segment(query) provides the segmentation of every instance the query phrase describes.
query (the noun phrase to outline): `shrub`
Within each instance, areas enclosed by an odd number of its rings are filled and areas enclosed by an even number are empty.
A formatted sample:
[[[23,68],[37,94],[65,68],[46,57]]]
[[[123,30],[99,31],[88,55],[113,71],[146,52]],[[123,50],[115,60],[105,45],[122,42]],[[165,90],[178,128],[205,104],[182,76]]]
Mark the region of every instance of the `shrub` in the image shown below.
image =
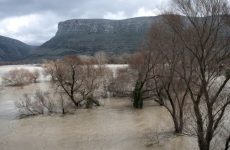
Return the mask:
[[[2,80],[3,78],[3,84],[9,86],[21,86],[36,82],[37,82],[37,79],[39,75],[37,71],[33,72],[28,71],[30,70],[24,69],[15,69],[13,70],[12,70],[3,75]]]

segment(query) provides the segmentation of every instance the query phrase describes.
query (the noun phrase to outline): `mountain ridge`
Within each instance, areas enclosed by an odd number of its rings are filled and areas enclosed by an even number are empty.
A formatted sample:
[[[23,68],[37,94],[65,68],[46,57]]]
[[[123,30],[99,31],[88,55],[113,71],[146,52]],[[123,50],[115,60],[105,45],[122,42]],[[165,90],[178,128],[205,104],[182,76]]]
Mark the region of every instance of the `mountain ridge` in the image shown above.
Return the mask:
[[[33,47],[22,42],[18,40],[9,37],[1,36],[0,34],[0,61],[17,61],[22,59],[27,56],[29,56],[31,51],[33,48]]]
[[[45,52],[54,56],[72,54],[79,54],[92,55],[98,51],[104,51],[110,54],[132,53],[132,52],[136,51],[141,44],[146,34],[146,33],[153,23],[160,19],[160,15],[155,17],[142,17],[132,18],[121,20],[99,19],[74,19],[63,21],[58,24],[58,30],[55,36],[40,46],[38,50],[34,53],[42,56]]]
[[[73,19],[62,21],[58,23],[58,29],[54,37],[49,40],[41,45],[36,47],[30,46],[20,41],[10,38],[3,38],[2,39],[0,35],[0,61],[14,61],[20,60],[28,62],[33,61],[37,62],[43,59],[47,59],[60,58],[66,55],[70,55],[74,54],[81,55],[92,55],[98,51],[105,51],[108,55],[127,53],[132,53],[142,46],[142,43],[147,35],[148,31],[154,23],[156,23],[162,19],[162,16],[151,16],[149,17],[144,17],[130,18],[121,20],[99,19]],[[230,36],[230,25],[223,28],[221,32],[225,35]],[[226,20],[229,22],[230,16],[226,16]]]

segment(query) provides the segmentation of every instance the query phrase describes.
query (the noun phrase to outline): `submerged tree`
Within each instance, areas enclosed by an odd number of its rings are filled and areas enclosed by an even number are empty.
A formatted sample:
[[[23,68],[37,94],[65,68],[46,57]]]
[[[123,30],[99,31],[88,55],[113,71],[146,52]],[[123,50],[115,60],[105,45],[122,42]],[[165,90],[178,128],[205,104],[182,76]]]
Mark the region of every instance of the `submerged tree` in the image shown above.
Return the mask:
[[[32,72],[26,69],[20,68],[22,69],[15,69],[11,70],[3,75],[2,80],[3,78],[3,84],[9,86],[21,86],[37,82],[37,80],[39,76],[38,72]]]
[[[230,103],[230,98],[228,92],[225,92],[227,84],[230,79],[230,74],[228,69],[229,65],[227,60],[230,55],[229,47],[230,49],[230,40],[227,30],[229,27],[229,11],[228,2],[224,0],[174,0],[176,11],[171,15],[167,14],[163,16],[165,22],[176,37],[180,42],[181,46],[185,51],[187,63],[181,62],[182,71],[178,71],[179,77],[183,80],[186,85],[186,89],[188,89],[189,98],[189,103],[191,106],[191,117],[194,116],[194,122],[195,134],[197,135],[199,147],[202,150],[208,150],[212,148],[213,139],[217,135],[222,122],[226,113],[227,113]],[[186,17],[178,16],[180,15],[184,15]]]
[[[185,50],[179,39],[167,25],[163,22],[158,22],[152,26],[147,38],[145,51],[153,55],[147,55],[151,61],[147,62],[152,62],[151,65],[152,66],[151,71],[147,73],[149,77],[145,82],[143,88],[148,93],[148,97],[152,98],[158,103],[162,106],[165,107],[171,116],[174,124],[175,133],[182,133],[184,125],[184,115],[185,111],[186,100],[188,96],[188,89],[186,85],[180,76],[179,72],[183,71],[182,65],[189,62],[186,56]],[[136,87],[140,87],[139,82]],[[138,97],[143,95],[137,95]],[[149,63],[143,64],[145,65]]]
[[[93,93],[97,87],[99,82],[98,80],[97,73],[97,69],[94,68],[92,63],[89,61],[84,61],[78,57],[76,56],[68,56],[61,60],[54,61],[50,63],[46,66],[47,70],[52,77],[53,82],[61,89],[62,89],[72,102],[77,108],[80,107],[82,101],[85,101],[89,99],[93,100]],[[96,100],[92,101],[98,105],[100,104],[96,101]]]
[[[146,44],[141,51],[131,56],[129,62],[129,66],[136,71],[136,81],[132,96],[133,102],[133,107],[136,108],[143,108],[143,101],[148,98],[150,98],[149,95],[149,93],[153,90],[148,88],[147,83],[148,82],[153,79],[156,78],[155,70],[157,65],[157,63],[160,59],[159,55],[152,50],[152,46],[150,43],[146,43]]]
[[[225,147],[225,149],[223,150],[228,150],[230,147],[230,135],[229,135],[226,140]]]
[[[36,92],[33,96],[26,94],[19,100],[15,102],[16,109],[17,108],[19,111],[21,116],[29,116],[34,115],[45,114],[56,113],[57,110],[55,101],[51,97],[50,93],[40,91],[36,91]]]
[[[108,90],[112,96],[117,97],[130,97],[132,94],[133,89],[134,85],[134,76],[131,69],[128,67],[126,68],[117,69],[116,72],[115,76],[112,79],[108,86]]]
[[[165,107],[171,116],[174,124],[175,133],[182,133],[184,125],[184,112],[186,104],[186,100],[188,97],[188,89],[185,83],[181,77],[179,72],[182,72],[184,68],[182,66],[190,61],[188,60],[186,54],[185,49],[179,38],[177,37],[172,29],[162,21],[154,24],[149,32],[146,40],[141,51],[132,56],[129,63],[131,68],[136,69],[136,82],[135,87],[133,93],[133,106],[136,108],[143,108],[143,100],[150,98],[154,100],[162,106]]]

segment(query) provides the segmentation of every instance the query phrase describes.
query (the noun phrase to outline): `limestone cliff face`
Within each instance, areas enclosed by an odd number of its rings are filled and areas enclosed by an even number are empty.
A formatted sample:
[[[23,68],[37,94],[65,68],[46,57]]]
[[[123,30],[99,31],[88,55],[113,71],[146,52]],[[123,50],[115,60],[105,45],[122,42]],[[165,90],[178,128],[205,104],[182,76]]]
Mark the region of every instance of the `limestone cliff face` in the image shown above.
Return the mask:
[[[115,20],[95,19],[81,19],[69,20],[62,22],[60,22],[58,26],[58,30],[57,35],[58,35],[75,32],[78,33],[111,33],[111,34],[119,32],[125,32],[127,33],[132,32],[137,33],[141,33],[147,30],[153,22],[156,19],[153,17],[143,17],[141,18],[135,18],[123,20]]]
[[[118,54],[127,52],[128,53],[135,51],[141,44],[143,40],[146,33],[153,23],[157,21],[161,17],[139,17],[141,18],[136,18],[121,20],[92,19],[79,19],[69,20],[62,22],[58,23],[58,30],[55,36],[50,40],[45,43],[40,47],[41,51],[39,52],[49,51],[54,55],[77,54],[92,54],[96,52],[101,50],[105,51],[109,53],[118,53]]]

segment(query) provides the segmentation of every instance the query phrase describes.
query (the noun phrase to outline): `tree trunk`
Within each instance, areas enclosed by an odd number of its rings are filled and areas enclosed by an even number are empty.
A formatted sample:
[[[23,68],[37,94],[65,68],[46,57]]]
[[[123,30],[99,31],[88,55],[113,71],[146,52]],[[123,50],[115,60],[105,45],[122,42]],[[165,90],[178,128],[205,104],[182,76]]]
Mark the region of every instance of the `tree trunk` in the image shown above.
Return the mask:
[[[230,134],[226,141],[225,148],[224,150],[229,150],[230,146]]]
[[[100,106],[100,105],[99,101],[98,101],[91,97],[88,97],[87,99],[86,108],[90,109],[91,108],[93,107],[93,104],[97,105],[95,106]]]
[[[140,109],[143,108],[143,104],[142,91],[142,86],[143,88],[142,82],[141,84],[138,80],[136,83],[136,84],[133,94],[133,107],[136,108]]]
[[[184,124],[184,120],[183,119],[184,117],[183,108],[184,110],[183,105],[181,109],[180,107],[180,111],[179,122],[179,132],[177,133],[182,133],[183,132]]]
[[[75,101],[74,96],[70,96],[71,101],[72,101],[77,108],[79,107],[79,103]]]
[[[64,108],[62,108],[62,109],[62,113],[64,116],[65,112]]]
[[[154,99],[154,101],[158,103],[160,106],[164,106],[164,102],[162,97],[161,96],[157,96],[160,97],[158,99]]]
[[[141,95],[141,91],[137,90],[136,90],[134,94],[134,98],[133,105],[134,108],[143,108],[143,100]]]
[[[209,150],[210,148],[210,142],[208,143],[201,133],[198,133],[198,142],[199,150]]]
[[[178,119],[176,119],[176,116],[171,116],[173,117],[173,121],[174,125],[175,133],[180,134],[182,133],[183,129],[183,124],[179,123]]]
[[[86,107],[87,109],[91,109],[93,106],[93,99],[89,97],[87,98]]]
[[[208,144],[204,143],[199,143],[199,150],[209,150],[210,149]]]

